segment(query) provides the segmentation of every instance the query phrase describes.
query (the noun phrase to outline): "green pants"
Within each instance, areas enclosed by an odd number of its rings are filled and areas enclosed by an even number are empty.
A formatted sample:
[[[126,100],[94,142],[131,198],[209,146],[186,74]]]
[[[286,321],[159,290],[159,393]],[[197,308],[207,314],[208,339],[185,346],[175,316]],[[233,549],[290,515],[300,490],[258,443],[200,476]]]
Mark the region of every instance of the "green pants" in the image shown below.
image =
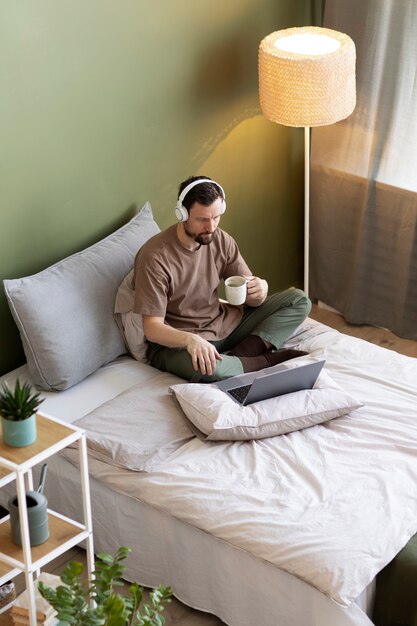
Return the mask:
[[[232,349],[246,337],[250,335],[257,335],[278,349],[308,315],[311,309],[311,302],[303,291],[293,288],[271,295],[258,307],[245,307],[244,314],[238,326],[225,338],[211,342],[223,357],[222,361],[217,361],[217,366],[212,375],[203,375],[193,368],[191,357],[185,348],[168,348],[155,343],[149,343],[148,352],[148,358],[152,366],[163,371],[170,372],[180,377],[193,382],[212,382],[216,380],[220,380],[243,373],[242,363],[239,358],[225,354]]]

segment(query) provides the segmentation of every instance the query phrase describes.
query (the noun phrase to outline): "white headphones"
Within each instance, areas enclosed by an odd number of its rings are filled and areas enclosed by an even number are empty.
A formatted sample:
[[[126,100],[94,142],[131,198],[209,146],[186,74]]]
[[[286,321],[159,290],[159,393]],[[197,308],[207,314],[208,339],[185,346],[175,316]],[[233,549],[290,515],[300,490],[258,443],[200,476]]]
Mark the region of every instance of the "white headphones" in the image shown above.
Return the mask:
[[[183,201],[188,192],[194,187],[199,184],[206,183],[210,183],[214,184],[221,190],[223,197],[222,208],[220,212],[222,214],[225,212],[226,208],[225,193],[221,185],[214,181],[210,179],[199,179],[192,182],[184,188],[179,197],[175,209],[175,213],[177,220],[183,222],[188,220],[189,214],[187,208],[183,205]]]

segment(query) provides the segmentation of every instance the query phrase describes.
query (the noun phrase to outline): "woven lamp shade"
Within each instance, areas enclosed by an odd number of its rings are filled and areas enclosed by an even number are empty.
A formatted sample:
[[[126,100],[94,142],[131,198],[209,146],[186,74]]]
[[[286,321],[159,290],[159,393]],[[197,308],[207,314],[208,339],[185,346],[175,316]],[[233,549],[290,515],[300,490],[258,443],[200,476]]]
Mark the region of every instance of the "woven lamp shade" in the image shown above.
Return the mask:
[[[296,127],[312,127],[332,124],[349,116],[355,108],[356,100],[355,61],[356,56],[354,43],[348,35],[329,29],[317,27],[301,27],[276,31],[263,39],[259,47],[259,84],[260,102],[263,113],[268,119],[284,125]]]

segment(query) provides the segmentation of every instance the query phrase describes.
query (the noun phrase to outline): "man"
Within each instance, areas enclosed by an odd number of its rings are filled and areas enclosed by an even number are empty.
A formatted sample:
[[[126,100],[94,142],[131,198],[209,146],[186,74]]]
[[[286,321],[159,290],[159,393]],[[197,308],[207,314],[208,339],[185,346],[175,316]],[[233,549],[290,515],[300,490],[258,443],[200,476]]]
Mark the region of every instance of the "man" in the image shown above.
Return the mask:
[[[233,238],[218,227],[221,215],[226,208],[224,191],[219,184],[206,177],[190,177],[180,185],[176,214],[180,222],[151,238],[139,251],[135,260],[135,299],[134,312],[142,315],[144,332],[149,343],[148,358],[151,364],[161,370],[170,372],[191,381],[210,382],[251,371],[255,371],[306,353],[295,350],[277,350],[309,313],[311,304],[304,292],[292,288],[267,298],[268,286],[266,281],[253,275],[241,255]],[[234,306],[219,300],[217,289],[220,281],[234,275],[244,276],[247,280],[247,294],[245,306]]]

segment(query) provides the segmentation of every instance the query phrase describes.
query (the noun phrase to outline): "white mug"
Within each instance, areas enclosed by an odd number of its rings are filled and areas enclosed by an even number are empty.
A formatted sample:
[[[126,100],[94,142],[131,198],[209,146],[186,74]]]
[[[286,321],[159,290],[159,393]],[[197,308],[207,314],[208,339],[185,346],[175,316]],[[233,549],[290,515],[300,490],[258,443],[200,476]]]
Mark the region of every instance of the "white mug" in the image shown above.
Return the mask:
[[[240,305],[245,303],[247,292],[247,281],[244,277],[240,276],[232,276],[227,278],[225,282],[225,288],[226,298],[229,303],[233,305]]]

